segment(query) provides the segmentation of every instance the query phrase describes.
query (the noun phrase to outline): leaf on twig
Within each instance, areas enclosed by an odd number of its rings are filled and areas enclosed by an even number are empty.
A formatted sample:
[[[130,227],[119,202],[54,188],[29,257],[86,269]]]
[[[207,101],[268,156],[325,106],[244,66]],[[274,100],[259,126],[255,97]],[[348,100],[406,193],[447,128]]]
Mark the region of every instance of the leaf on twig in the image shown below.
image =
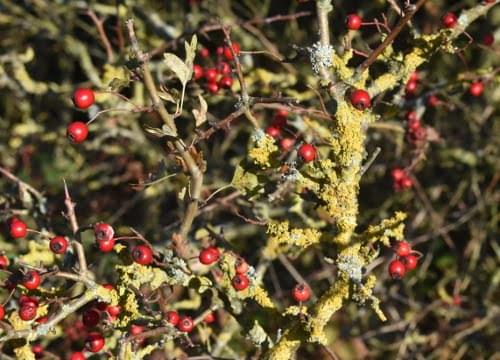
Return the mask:
[[[174,73],[181,82],[184,87],[189,80],[191,71],[188,67],[179,57],[174,54],[166,53],[164,56],[164,60],[169,69]]]
[[[159,128],[151,127],[146,125],[144,128],[145,131],[151,135],[159,138],[166,137],[171,137],[169,138],[177,139],[177,137],[171,130],[167,125],[163,125],[161,129]]]
[[[195,119],[196,128],[197,127],[201,125],[205,122],[207,121],[207,113],[208,107],[207,103],[204,98],[200,95],[198,95],[199,100],[200,104],[200,108],[198,109],[193,109],[192,112]]]

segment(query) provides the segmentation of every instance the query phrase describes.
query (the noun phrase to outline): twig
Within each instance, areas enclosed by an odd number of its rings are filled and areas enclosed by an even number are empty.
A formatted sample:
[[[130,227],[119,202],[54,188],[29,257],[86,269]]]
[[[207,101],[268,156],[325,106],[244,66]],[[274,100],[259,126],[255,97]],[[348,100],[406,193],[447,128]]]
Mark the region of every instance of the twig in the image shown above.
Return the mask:
[[[21,180],[16,176],[6,169],[4,167],[0,166],[0,173],[13,182],[17,183],[18,185],[23,187],[35,196],[38,200],[42,202],[45,199],[42,193],[41,193],[33,187],[25,182]]]
[[[363,167],[362,167],[360,172],[362,176],[368,170],[375,160],[381,151],[381,147],[377,147],[373,153],[370,158]]]
[[[315,302],[317,299],[312,289],[312,288],[304,277],[298,272],[285,255],[281,254],[279,254],[278,258],[281,263],[287,270],[292,276],[297,283],[305,284],[310,290],[311,292],[311,300]]]
[[[89,8],[86,12],[87,15],[91,18],[94,23],[96,27],[102,42],[106,50],[107,55],[108,63],[113,63],[114,61],[114,53],[111,44],[107,35],[103,27],[104,19],[102,19],[98,18],[94,11],[90,9]]]

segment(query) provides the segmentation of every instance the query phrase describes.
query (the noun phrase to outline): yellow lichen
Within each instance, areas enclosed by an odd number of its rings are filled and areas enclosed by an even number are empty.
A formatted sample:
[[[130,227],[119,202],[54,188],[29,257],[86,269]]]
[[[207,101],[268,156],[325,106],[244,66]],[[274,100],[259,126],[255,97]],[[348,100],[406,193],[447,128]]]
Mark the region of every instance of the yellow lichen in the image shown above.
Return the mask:
[[[270,308],[275,309],[275,306],[266,290],[259,286],[255,286],[253,289],[253,297],[258,304],[264,308]]]
[[[248,155],[253,161],[254,163],[262,168],[267,168],[271,166],[271,158],[272,154],[276,152],[278,148],[275,143],[275,140],[269,135],[265,134],[258,140],[254,142],[252,148],[249,150]]]
[[[16,359],[21,360],[34,360],[36,359],[34,354],[31,349],[31,348],[28,342],[24,345],[16,348],[15,347],[14,352],[16,356]]]
[[[28,252],[20,257],[20,261],[27,264],[35,266],[39,266],[41,265],[46,266],[50,266],[54,264],[55,260],[55,256],[48,246],[49,242],[48,240],[43,240],[39,241],[28,241]]]
[[[370,225],[360,236],[360,238],[369,243],[382,242],[385,246],[390,246],[390,239],[394,239],[400,241],[404,239],[404,224],[403,222],[407,217],[406,213],[402,212],[397,212],[390,218],[382,220],[380,224],[376,225]]]
[[[310,246],[319,242],[321,234],[318,230],[311,228],[294,228],[290,229],[288,220],[281,222],[269,222],[267,232],[269,235],[267,243],[263,250],[263,256],[270,260],[276,258],[279,254],[287,252],[295,248],[300,250],[304,250]]]

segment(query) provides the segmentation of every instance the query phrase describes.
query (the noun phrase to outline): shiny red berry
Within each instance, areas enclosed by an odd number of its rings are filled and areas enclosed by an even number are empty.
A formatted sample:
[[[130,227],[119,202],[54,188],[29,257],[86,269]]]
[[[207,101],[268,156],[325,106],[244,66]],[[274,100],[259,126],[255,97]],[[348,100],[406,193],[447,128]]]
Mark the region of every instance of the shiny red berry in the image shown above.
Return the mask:
[[[100,319],[100,313],[97,309],[92,308],[87,310],[82,314],[82,321],[85,326],[90,328],[95,326],[99,323]]]
[[[227,75],[231,73],[231,69],[230,65],[226,62],[220,62],[217,67],[218,72],[223,75]]]
[[[144,332],[145,327],[140,325],[134,324],[132,324],[130,328],[129,333],[132,335],[137,335],[142,333],[143,332]]]
[[[177,311],[175,311],[171,310],[173,311],[168,311],[165,316],[165,318],[167,321],[168,322],[174,326],[178,326],[177,325],[179,321],[180,317]]]
[[[35,321],[39,324],[43,324],[47,323],[48,320],[48,316],[44,316],[37,318]]]
[[[210,265],[218,261],[219,259],[220,254],[218,250],[213,250],[217,248],[210,247],[204,249],[200,252],[198,257],[200,262],[205,265]]]
[[[401,241],[396,244],[395,249],[396,255],[399,257],[404,257],[410,255],[410,254],[412,250],[411,246],[408,242],[404,241]]]
[[[10,235],[15,239],[22,238],[26,236],[27,232],[27,226],[23,221],[18,219],[15,219],[10,222]]]
[[[142,265],[148,265],[152,263],[153,259],[153,253],[152,249],[148,246],[142,245],[136,245],[132,250],[132,257],[135,262]]]
[[[476,81],[470,84],[469,92],[472,96],[477,97],[481,96],[484,90],[484,86],[483,82],[479,81]]]
[[[41,278],[38,272],[34,271],[29,271],[23,276],[22,281],[22,285],[29,290],[33,290],[37,289],[41,282]]]
[[[233,60],[233,55],[230,48],[226,46],[225,48],[224,46],[223,53],[224,57],[228,60]],[[240,51],[240,47],[238,43],[233,42],[232,44],[232,48],[236,56],[238,56]]]
[[[411,73],[409,77],[408,81],[411,81],[418,82],[420,79],[419,73],[416,71],[415,71]]]
[[[280,145],[283,151],[290,151],[293,147],[295,144],[295,139],[293,138],[284,138],[280,141]]]
[[[37,343],[38,344],[33,344],[31,349],[34,354],[36,358],[38,358],[42,356],[44,351],[43,346],[41,344]]]
[[[231,283],[232,283],[233,288],[238,291],[241,291],[246,289],[249,285],[249,281],[248,277],[244,274],[236,274],[232,279]]]
[[[406,272],[407,271],[410,271],[416,268],[418,264],[418,257],[414,255],[409,255],[402,258],[402,261],[405,267]]]
[[[81,352],[73,352],[70,357],[69,360],[84,360],[86,359],[85,355]]]
[[[69,244],[67,239],[65,237],[61,236],[56,236],[50,240],[49,245],[50,250],[56,254],[65,254],[67,250]]]
[[[221,88],[225,88],[227,89],[231,88],[233,83],[233,79],[229,76],[223,76],[219,81],[219,85]]]
[[[371,98],[368,92],[364,90],[360,89],[355,89],[357,90],[352,91],[349,96],[351,104],[357,109],[360,110],[364,110],[371,107]]]
[[[105,253],[110,252],[113,250],[115,244],[115,240],[114,238],[110,238],[112,239],[99,241],[97,243],[100,251]]]
[[[209,49],[205,48],[203,48],[199,50],[199,53],[200,57],[205,58],[209,57],[210,53]]]
[[[413,185],[413,183],[410,177],[407,176],[401,180],[401,188],[404,189],[408,189],[412,187]]]
[[[400,279],[404,277],[405,273],[405,267],[403,263],[399,260],[392,260],[388,267],[389,275],[394,279]]]
[[[217,70],[214,68],[209,68],[205,70],[204,74],[205,78],[208,83],[215,83],[217,78]]]
[[[316,158],[317,154],[317,151],[315,147],[311,144],[309,144],[305,143],[300,146],[298,150],[298,154],[302,159],[304,162],[308,163],[312,161]]]
[[[305,302],[309,300],[311,296],[311,294],[310,290],[308,286],[304,284],[298,284],[293,288],[292,292],[292,295],[296,302]]]
[[[34,319],[36,317],[37,313],[37,306],[36,306],[32,303],[28,303],[21,305],[21,306],[18,313],[19,317],[24,321],[30,321]]]
[[[112,319],[116,317],[120,314],[122,309],[121,306],[117,305],[109,305],[106,307],[106,311]]]
[[[235,270],[237,274],[246,274],[249,269],[249,266],[247,262],[242,258],[238,258],[236,261],[235,266]]]
[[[278,139],[281,135],[281,129],[278,127],[272,126],[270,126],[266,128],[266,133],[270,136],[276,139],[277,137]]]
[[[89,132],[87,124],[83,122],[77,121],[70,123],[67,128],[67,135],[70,140],[74,143],[81,143],[86,140],[87,137]]]
[[[216,53],[218,56],[222,56],[224,52],[224,47],[220,46],[216,48]]]
[[[486,34],[485,34],[482,40],[483,45],[488,46],[494,45],[493,44],[495,40],[494,37],[492,33],[488,33]]]
[[[87,337],[85,343],[85,349],[88,351],[95,353],[99,352],[104,347],[105,341],[105,340],[102,334],[98,332],[91,332]]]
[[[37,307],[39,303],[38,299],[37,298],[24,295],[21,295],[19,299],[19,303],[21,306],[26,305],[31,305]]]
[[[192,331],[194,327],[194,323],[191,317],[187,316],[181,316],[177,325],[177,327],[180,331],[189,333],[190,332]]]
[[[275,114],[273,118],[272,126],[281,127],[286,126],[289,113],[288,112],[286,109],[279,109]]]
[[[74,91],[73,96],[73,101],[75,106],[80,109],[86,109],[88,108],[94,103],[95,99],[94,93],[91,89],[85,88],[79,88]]]
[[[101,223],[103,222],[95,224],[93,229],[94,231],[95,239],[98,241],[109,240],[113,238],[115,233],[113,227],[106,223]]]
[[[5,310],[4,306],[0,304],[0,320],[3,320],[5,316]]]
[[[351,14],[346,17],[346,25],[349,30],[357,30],[361,28],[362,24],[362,19],[359,15],[355,14]]]
[[[200,65],[195,64],[193,67],[193,74],[194,80],[198,80],[202,78],[204,74],[203,69]]]
[[[210,312],[204,317],[203,321],[207,324],[213,323],[216,319],[214,312]]]
[[[9,262],[8,258],[4,255],[0,255],[0,269],[5,269],[9,266]]]
[[[208,83],[206,87],[209,93],[210,93],[214,95],[218,93],[219,89],[219,85],[216,83]]]
[[[406,85],[405,90],[407,96],[411,96],[415,95],[417,91],[418,83],[415,81],[409,80]]]
[[[428,105],[432,107],[435,107],[441,103],[441,100],[435,95],[433,94],[428,96],[427,101]]]
[[[450,12],[448,12],[442,17],[441,21],[442,25],[446,28],[452,28],[456,26],[457,22],[457,17],[454,13]]]

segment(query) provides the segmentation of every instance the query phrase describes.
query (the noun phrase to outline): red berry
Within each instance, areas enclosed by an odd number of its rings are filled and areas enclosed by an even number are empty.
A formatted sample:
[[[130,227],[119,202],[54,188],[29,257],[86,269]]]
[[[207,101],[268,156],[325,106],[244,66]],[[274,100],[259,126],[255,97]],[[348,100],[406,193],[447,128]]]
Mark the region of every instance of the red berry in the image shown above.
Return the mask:
[[[212,312],[208,313],[204,318],[203,321],[207,324],[213,323],[216,319],[214,312]]]
[[[404,257],[403,257],[402,261],[403,261],[405,268],[406,271],[410,271],[416,268],[418,264],[418,257],[414,255],[409,255]]]
[[[68,241],[65,237],[61,236],[56,236],[50,240],[49,245],[50,250],[56,254],[62,254],[66,253],[68,246]]]
[[[441,21],[442,25],[446,28],[454,28],[457,23],[457,17],[454,13],[450,12],[448,12],[442,17]]]
[[[355,14],[351,14],[346,17],[346,25],[349,30],[357,30],[361,28],[362,24],[362,19],[359,15]]]
[[[38,343],[39,344],[33,344],[31,349],[34,354],[36,358],[38,358],[42,355],[43,355],[44,350],[42,345]]]
[[[113,227],[110,225],[106,223],[99,223],[95,224],[93,229],[94,231],[95,239],[98,241],[108,240],[113,239],[115,233]]]
[[[489,34],[485,34],[482,40],[483,45],[488,46],[494,45],[493,44],[495,40],[494,37],[492,33],[487,33]]]
[[[99,323],[100,319],[100,313],[97,309],[92,308],[87,310],[82,314],[82,321],[85,326],[90,328],[95,326]]]
[[[110,238],[112,239],[106,240],[98,241],[98,246],[100,251],[106,253],[112,251],[114,247],[115,243],[115,239],[114,238]]]
[[[37,318],[35,321],[39,324],[43,324],[47,323],[48,320],[48,316],[44,316]]]
[[[212,82],[207,84],[207,89],[210,93],[214,95],[218,93],[219,89],[219,87],[217,83],[214,83]]]
[[[208,83],[215,83],[217,78],[217,70],[214,68],[209,68],[205,70],[204,74],[205,78]]]
[[[87,337],[85,343],[85,349],[89,351],[94,353],[98,352],[104,347],[105,341],[105,340],[102,334],[98,332],[91,332]]]
[[[223,53],[224,57],[228,60],[233,60],[233,55],[230,48],[226,46],[225,48],[224,46]],[[232,44],[232,48],[236,56],[238,56],[240,51],[240,47],[238,43],[233,42]]]
[[[316,158],[317,152],[316,148],[311,144],[309,144],[305,143],[300,146],[298,150],[298,154],[302,159],[303,161],[307,163],[312,161]]]
[[[37,306],[36,306],[32,303],[26,303],[21,306],[18,313],[20,318],[24,321],[30,321],[34,319],[36,317],[37,313]]]
[[[350,93],[350,101],[353,106],[357,109],[360,110],[364,110],[370,107],[371,107],[371,98],[367,91],[360,89],[356,89]]]
[[[199,50],[199,53],[200,57],[206,58],[209,57],[210,53],[209,49],[205,48],[203,48]]]
[[[405,267],[403,263],[399,260],[393,260],[389,265],[389,275],[394,279],[400,279],[404,277],[405,273]]]
[[[132,324],[130,328],[129,333],[132,335],[137,335],[142,333],[143,332],[144,332],[145,327],[140,325],[134,324]]]
[[[203,69],[200,65],[195,64],[194,66],[193,64],[193,74],[194,80],[198,80],[203,77],[204,74]]]
[[[72,353],[69,359],[70,360],[85,360],[86,358],[82,352],[75,352],[73,353]]]
[[[270,136],[276,139],[277,137],[278,139],[281,135],[281,129],[278,127],[272,126],[270,126],[266,128],[266,133]]]
[[[5,310],[4,306],[0,304],[0,320],[3,320],[5,316]]]
[[[25,274],[24,275],[22,279],[22,285],[29,290],[33,290],[37,289],[41,282],[41,278],[38,272],[34,271],[30,271]]]
[[[241,291],[246,289],[249,285],[249,281],[248,277],[244,274],[236,274],[232,279],[231,283],[232,283],[233,288],[238,291]]]
[[[194,327],[194,323],[190,316],[181,316],[177,325],[177,327],[180,331],[189,333],[190,332],[192,331]]]
[[[219,255],[218,250],[216,251],[215,252],[213,247],[203,249],[200,253],[198,258],[200,262],[205,265],[210,265],[218,261],[219,259]]]
[[[226,62],[220,62],[217,68],[218,72],[223,75],[227,75],[231,73],[231,69],[230,65]]]
[[[26,305],[31,305],[37,307],[39,303],[37,299],[34,297],[27,296],[25,295],[21,295],[19,299],[19,303],[21,306]]]
[[[417,71],[415,71],[411,73],[409,78],[408,81],[411,81],[418,82],[420,79],[419,75]]]
[[[280,142],[280,144],[281,148],[285,151],[290,151],[293,147],[295,143],[295,139],[293,138],[283,138]]]
[[[67,135],[70,140],[74,143],[82,143],[87,137],[89,132],[87,124],[83,122],[77,121],[74,122],[68,125],[67,130]]]
[[[224,47],[220,46],[216,48],[216,54],[219,56],[223,55],[224,51]]]
[[[0,269],[5,269],[9,266],[9,262],[8,258],[4,255],[0,255]]]
[[[85,88],[79,88],[74,91],[73,96],[73,101],[75,106],[80,109],[86,109],[88,108],[94,103],[95,99],[94,93],[91,89]]]
[[[26,236],[27,232],[27,226],[23,221],[18,219],[15,219],[11,221],[10,226],[10,235],[15,239],[22,238]]]
[[[117,305],[109,305],[106,307],[106,311],[112,319],[116,317],[120,314],[122,309],[121,306]]]
[[[102,287],[104,287],[106,289],[112,291],[110,290],[114,290],[114,286],[111,284],[103,284]]]
[[[411,80],[407,82],[405,89],[406,95],[410,96],[415,95],[415,94],[417,91],[418,83],[415,81],[414,81]]]
[[[484,84],[480,81],[476,81],[470,84],[469,92],[472,96],[477,97],[481,96],[484,90]]]
[[[142,265],[148,265],[152,263],[153,259],[153,252],[151,248],[147,246],[143,245],[136,245],[132,250],[132,257],[135,262]]]
[[[396,255],[399,257],[404,257],[410,255],[412,248],[411,250],[411,246],[408,242],[404,241],[401,241],[397,243],[395,249]]]
[[[401,188],[404,189],[408,189],[412,187],[413,185],[413,183],[411,179],[412,178],[406,177],[401,180]]]
[[[168,311],[165,316],[165,318],[167,321],[168,322],[174,326],[177,326],[178,323],[180,318],[178,313],[179,312],[171,310],[173,311]]]
[[[219,81],[219,86],[222,88],[227,88],[227,89],[231,88],[233,83],[233,79],[229,76],[223,76]]]
[[[298,302],[304,302],[309,300],[311,295],[310,289],[304,284],[297,284],[292,291],[292,295],[294,299]]]
[[[441,100],[435,95],[433,94],[428,96],[427,101],[428,105],[432,107],[435,107],[441,103]]]
[[[236,261],[235,266],[235,270],[237,274],[246,274],[249,269],[249,266],[247,262],[242,258],[238,258]]]

